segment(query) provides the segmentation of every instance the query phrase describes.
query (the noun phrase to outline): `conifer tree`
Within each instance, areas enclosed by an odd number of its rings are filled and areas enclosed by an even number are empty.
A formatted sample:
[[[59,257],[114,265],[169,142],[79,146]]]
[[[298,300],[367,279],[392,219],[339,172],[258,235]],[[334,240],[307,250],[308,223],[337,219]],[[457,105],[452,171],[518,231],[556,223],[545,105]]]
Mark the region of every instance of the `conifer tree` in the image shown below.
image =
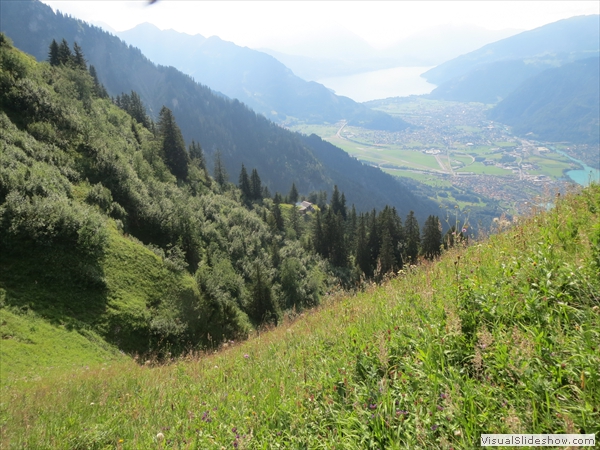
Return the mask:
[[[356,262],[360,270],[369,278],[372,276],[371,261],[370,249],[368,247],[366,228],[366,220],[364,214],[361,214],[359,219],[356,242]]]
[[[274,224],[277,231],[284,231],[284,221],[280,206],[281,196],[277,193],[274,200],[273,206],[271,211],[274,219]]]
[[[263,196],[263,190],[261,180],[255,167],[252,171],[250,178],[250,182],[251,196],[252,200],[260,200],[264,197],[268,197],[269,195]]]
[[[57,66],[60,64],[59,55],[59,48],[57,42],[53,39],[51,45],[50,43],[48,59],[51,66]]]
[[[413,211],[410,211],[407,216],[406,221],[404,226],[405,236],[405,256],[406,260],[412,264],[416,263],[418,258],[420,243],[420,234],[419,225]]]
[[[262,187],[261,196],[263,198],[270,198],[271,196],[270,192],[268,188],[269,187],[265,185]]]
[[[101,98],[108,98],[108,94],[104,86],[99,82],[96,70],[94,66],[90,64],[89,68],[89,72],[93,79],[96,95]],[[117,96],[117,99],[115,103],[117,106],[121,107],[118,102],[119,102],[119,96]]]
[[[141,124],[148,129],[150,128],[150,120],[147,114],[146,115],[146,110],[141,100],[140,96],[136,92],[132,90],[129,99],[129,104],[128,113]]]
[[[198,166],[202,169],[206,168],[205,167],[205,163],[204,158],[203,151],[199,143],[196,143],[193,139],[188,149],[189,154],[191,159],[197,162]]]
[[[298,202],[298,198],[299,196],[295,183],[292,183],[292,186],[288,195],[288,201],[293,205],[295,205],[296,202]]]
[[[240,189],[245,202],[249,203],[252,199],[251,187],[249,178],[244,164],[243,163],[239,177],[239,182],[238,186]]]
[[[369,250],[370,254],[370,266],[372,271],[376,266],[379,255],[380,245],[380,232],[377,221],[377,216],[374,208],[370,215],[369,220],[369,227],[368,242],[367,246]]]
[[[356,242],[356,235],[358,222],[357,221],[357,215],[355,206],[353,203],[349,219],[347,222],[347,241],[349,248],[355,248]]]
[[[289,219],[291,228],[293,229],[296,234],[298,238],[300,234],[300,216],[297,208],[294,203],[290,210]]]
[[[87,70],[87,63],[84,56],[83,52],[80,46],[79,46],[76,41],[73,46],[73,53],[74,51],[73,62],[74,66],[83,70]]]
[[[67,41],[63,38],[61,42],[58,46],[58,58],[59,64],[67,65],[72,62],[73,57],[72,53],[70,49]]]
[[[322,215],[321,211],[317,211],[313,227],[313,244],[315,252],[324,257],[327,258],[328,254],[323,232],[322,219]]]
[[[422,246],[422,253],[426,258],[431,260],[440,255],[441,251],[440,249],[442,244],[442,230],[441,223],[437,216],[430,215],[427,219],[423,227]]]
[[[341,214],[344,219],[346,217],[345,198],[342,193],[341,196],[337,186],[335,184],[330,206],[334,214]]]
[[[188,171],[188,155],[186,151],[184,140],[180,130],[170,109],[163,105],[159,115],[158,129],[162,140],[162,152],[165,162],[175,177],[179,180],[183,180],[187,179]]]
[[[388,229],[384,228],[382,231],[381,240],[381,247],[379,257],[379,265],[381,272],[382,275],[393,271],[395,267],[396,263],[394,255],[394,248],[392,238]]]
[[[330,210],[328,212],[327,230],[326,235],[330,247],[329,254],[329,259],[332,264],[337,267],[347,267],[348,263],[348,254],[345,240],[344,225],[344,221],[341,213],[335,214]]]
[[[215,156],[214,169],[214,173],[213,171],[215,181],[221,186],[223,186],[227,183],[228,175],[221,158],[221,151],[217,150]]]

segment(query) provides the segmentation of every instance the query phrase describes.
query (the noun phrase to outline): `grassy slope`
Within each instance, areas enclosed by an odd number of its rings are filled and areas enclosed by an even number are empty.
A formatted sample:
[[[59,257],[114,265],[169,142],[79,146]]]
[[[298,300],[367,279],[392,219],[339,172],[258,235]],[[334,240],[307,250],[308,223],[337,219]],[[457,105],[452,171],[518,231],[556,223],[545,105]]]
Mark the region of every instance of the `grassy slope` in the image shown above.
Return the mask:
[[[596,185],[583,193],[558,202],[554,211],[534,216],[477,245],[448,251],[439,262],[418,267],[380,287],[375,287],[354,297],[336,298],[319,310],[216,354],[179,360],[162,367],[123,362],[97,369],[59,371],[32,383],[17,382],[3,389],[0,416],[3,448],[279,448],[474,448],[482,432],[593,433],[600,432],[600,354],[600,274],[600,188]]]
[[[112,227],[107,249],[96,270],[103,278],[106,287],[103,291],[97,286],[75,282],[65,268],[72,263],[72,254],[55,252],[49,260],[42,252],[32,251],[2,258],[0,262],[0,287],[4,300],[12,306],[0,309],[2,344],[0,348],[0,378],[3,382],[45,372],[47,368],[81,366],[127,358],[104,341],[94,329],[110,337],[122,349],[135,348],[134,340],[139,338],[135,326],[145,327],[153,301],[161,300],[169,304],[178,296],[185,295],[187,291],[198,291],[190,274],[171,272],[161,259],[145,247],[133,240],[123,237]]]
[[[91,331],[77,330],[61,325],[55,325],[40,317],[31,311],[24,314],[20,311],[16,312],[6,309],[0,309],[0,333],[2,341],[0,348],[0,380],[4,384],[9,379],[17,377],[22,378],[35,378],[40,375],[45,376],[50,370],[68,369],[98,364],[115,360],[127,359],[114,348],[106,343],[101,337]]]

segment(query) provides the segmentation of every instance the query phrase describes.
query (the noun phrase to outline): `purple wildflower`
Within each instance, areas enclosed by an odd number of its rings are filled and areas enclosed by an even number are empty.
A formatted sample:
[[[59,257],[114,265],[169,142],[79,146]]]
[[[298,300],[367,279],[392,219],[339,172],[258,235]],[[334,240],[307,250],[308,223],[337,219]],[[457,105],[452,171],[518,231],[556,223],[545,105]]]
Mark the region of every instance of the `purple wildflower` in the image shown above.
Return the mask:
[[[244,354],[244,358],[247,359],[249,358],[249,355],[248,354]]]
[[[438,411],[442,411],[445,409],[443,407],[438,405],[437,407]]]
[[[377,408],[377,405],[375,404],[370,404],[369,407],[372,411],[373,410]]]
[[[433,431],[438,430],[436,429],[440,426],[436,424],[435,424],[431,426],[431,430]]]

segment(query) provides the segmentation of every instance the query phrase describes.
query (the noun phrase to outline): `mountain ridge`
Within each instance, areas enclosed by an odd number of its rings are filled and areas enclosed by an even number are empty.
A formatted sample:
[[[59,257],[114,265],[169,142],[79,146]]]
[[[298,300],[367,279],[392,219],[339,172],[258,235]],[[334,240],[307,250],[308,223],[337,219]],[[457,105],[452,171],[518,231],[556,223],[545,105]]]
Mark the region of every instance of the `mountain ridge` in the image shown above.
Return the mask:
[[[117,34],[124,41],[141,49],[144,54],[155,63],[173,66],[192,77],[197,81],[232,98],[236,98],[273,121],[281,123],[296,119],[311,122],[325,122],[334,123],[344,119],[366,128],[399,131],[409,126],[402,120],[388,116],[381,112],[372,110],[346,97],[336,95],[319,83],[303,80],[272,56],[246,47],[241,47],[215,36],[205,38],[200,35],[190,35],[172,30],[162,31],[153,25],[146,23]]]
[[[431,69],[422,75],[427,81],[439,85],[452,79],[465,74],[474,69],[485,64],[497,61],[538,57],[542,59],[553,59],[565,62],[596,56],[591,52],[598,52],[600,32],[598,23],[600,16],[596,15],[583,15],[557,21],[486,45],[479,49],[446,62]]]
[[[124,43],[118,38],[96,27],[52,11],[50,7],[36,1],[2,3],[1,27],[18,47],[42,60],[47,58],[49,45],[52,39],[77,41],[91,64],[95,66],[99,78],[112,96],[136,90],[152,116],[156,118],[163,104],[171,108],[187,142],[194,140],[202,145],[210,168],[219,150],[230,178],[237,177],[242,163],[249,168],[256,168],[264,181],[272,191],[287,192],[294,180],[299,191],[306,194],[316,190],[332,190],[337,181],[324,172],[323,164],[314,156],[313,150],[307,147],[300,135],[286,130],[252,111],[238,101],[226,99],[172,67],[156,66],[145,57],[140,50]],[[344,191],[350,204],[354,197],[369,198],[369,203],[356,204],[357,210],[368,211],[375,207],[381,209],[388,203],[384,198],[393,198],[393,205],[404,215],[412,209],[421,221],[432,211],[438,206],[430,201],[412,195],[408,186],[380,171],[373,174],[370,186],[352,185],[361,192],[352,192],[351,186],[340,180],[339,189]],[[393,180],[394,192],[378,188],[378,180]],[[368,170],[359,162],[353,159],[352,164],[359,170]]]
[[[513,132],[519,135],[532,135],[537,139],[548,141],[567,141],[579,144],[600,144],[600,57],[575,61],[557,68],[549,69],[527,80],[487,113],[489,118],[512,126]]]

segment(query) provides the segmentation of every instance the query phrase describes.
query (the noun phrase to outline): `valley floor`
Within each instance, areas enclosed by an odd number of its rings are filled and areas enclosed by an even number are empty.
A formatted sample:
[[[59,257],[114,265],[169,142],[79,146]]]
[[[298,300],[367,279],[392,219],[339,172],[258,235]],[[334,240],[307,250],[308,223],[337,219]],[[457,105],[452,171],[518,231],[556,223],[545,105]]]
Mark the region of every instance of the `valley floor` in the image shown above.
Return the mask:
[[[555,143],[542,143],[514,136],[506,126],[487,120],[484,113],[489,107],[483,104],[429,100],[416,97],[372,101],[367,104],[373,108],[401,118],[419,128],[395,133],[358,128],[344,122],[328,125],[294,124],[291,129],[305,133],[315,133],[366,164],[373,165],[395,176],[412,178],[433,188],[430,197],[437,202],[464,209],[478,206],[484,208],[490,200],[497,202],[501,210],[522,215],[528,210],[527,204],[551,192],[564,191],[566,186],[574,182],[570,177],[589,183],[588,176],[570,171],[584,170],[582,164],[598,164],[599,147]],[[598,181],[598,167],[588,167],[592,171],[591,180]]]

